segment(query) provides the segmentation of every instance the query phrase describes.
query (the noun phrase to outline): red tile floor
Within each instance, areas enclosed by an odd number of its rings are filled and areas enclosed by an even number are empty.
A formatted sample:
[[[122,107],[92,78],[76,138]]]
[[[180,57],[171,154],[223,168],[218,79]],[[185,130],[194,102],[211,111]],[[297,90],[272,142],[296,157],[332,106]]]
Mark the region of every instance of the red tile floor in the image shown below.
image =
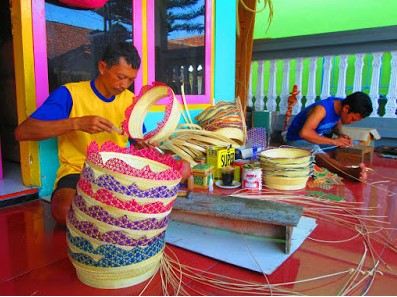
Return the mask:
[[[307,191],[322,191],[345,197],[346,201],[336,203],[330,215],[325,206],[329,205],[329,200],[321,200],[322,209],[318,208],[310,213],[313,206],[305,206],[305,215],[317,216],[318,226],[299,248],[273,273],[267,276],[218,261],[168,244],[166,254],[172,255],[171,250],[183,265],[196,268],[190,276],[185,268],[182,278],[178,275],[176,279],[182,279],[181,287],[186,291],[169,291],[169,294],[214,295],[274,294],[335,295],[339,294],[350,295],[397,295],[397,253],[396,246],[397,210],[396,201],[397,184],[396,180],[397,160],[382,158],[375,154],[369,179],[366,183],[355,183],[344,180],[344,185],[336,185],[330,191],[306,187]],[[0,208],[0,295],[138,295],[163,295],[161,279],[158,273],[144,291],[147,282],[131,287],[120,289],[98,289],[90,287],[80,282],[67,255],[67,246],[65,238],[65,228],[59,227],[51,217],[49,203],[40,199],[13,206]],[[209,280],[221,280],[222,276],[231,278],[223,279],[226,283],[216,282],[212,286]],[[341,206],[341,210],[336,210],[336,206]],[[210,276],[206,281],[203,276]]]

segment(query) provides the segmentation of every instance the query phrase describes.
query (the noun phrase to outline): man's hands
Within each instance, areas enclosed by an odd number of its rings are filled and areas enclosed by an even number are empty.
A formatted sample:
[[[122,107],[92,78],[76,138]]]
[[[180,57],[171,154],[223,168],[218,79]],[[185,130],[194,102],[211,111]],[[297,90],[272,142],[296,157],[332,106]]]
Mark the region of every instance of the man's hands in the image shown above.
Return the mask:
[[[75,118],[71,119],[74,121],[74,125],[76,128],[76,130],[79,130],[92,134],[103,132],[113,133],[111,132],[115,131],[113,123],[106,119],[98,116],[82,116],[84,117]]]
[[[337,137],[339,138],[334,139],[335,141],[335,145],[339,147],[344,147],[351,146],[353,144],[353,140],[347,135],[345,134],[341,134]]]
[[[158,148],[158,144],[154,142],[148,141],[146,141],[142,139],[139,140],[135,139],[136,143],[135,142],[134,147],[138,149],[149,148]]]

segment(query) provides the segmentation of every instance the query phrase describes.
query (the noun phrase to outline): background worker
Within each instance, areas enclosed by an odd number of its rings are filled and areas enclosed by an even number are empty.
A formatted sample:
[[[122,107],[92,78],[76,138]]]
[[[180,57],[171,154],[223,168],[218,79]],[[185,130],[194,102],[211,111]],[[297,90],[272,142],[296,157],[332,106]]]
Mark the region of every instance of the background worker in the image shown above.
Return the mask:
[[[111,141],[122,147],[126,147],[128,140],[127,135],[121,135],[119,127],[124,119],[124,112],[132,103],[135,94],[128,90],[137,76],[141,61],[140,57],[136,49],[131,43],[126,42],[112,43],[106,47],[102,57],[98,64],[99,75],[93,80],[66,84],[56,89],[36,111],[16,128],[15,136],[18,141],[36,141],[54,137],[58,137],[58,154],[60,166],[57,172],[57,177],[55,183],[56,187],[52,195],[51,204],[52,215],[59,224],[65,225],[67,212],[76,191],[77,183],[85,161],[87,146],[94,140],[100,145],[107,141]],[[139,148],[150,146],[145,142],[139,142],[133,145]]]
[[[285,137],[286,144],[296,147],[302,147],[312,149],[315,155],[315,161],[318,166],[324,167],[330,171],[347,178],[364,181],[367,177],[365,164],[360,164],[357,168],[345,166],[333,158],[333,149],[337,147],[346,147],[352,145],[352,139],[347,135],[343,133],[342,124],[351,124],[361,120],[371,114],[373,110],[371,101],[368,95],[362,92],[356,92],[347,96],[345,99],[332,97],[315,102],[296,115],[288,128]],[[332,134],[336,134],[337,138],[332,138]]]

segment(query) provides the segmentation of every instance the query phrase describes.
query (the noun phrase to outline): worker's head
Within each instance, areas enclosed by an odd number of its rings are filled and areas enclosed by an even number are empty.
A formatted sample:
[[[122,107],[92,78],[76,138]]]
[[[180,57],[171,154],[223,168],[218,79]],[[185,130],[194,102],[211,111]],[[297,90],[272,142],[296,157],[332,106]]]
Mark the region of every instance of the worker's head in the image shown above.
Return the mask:
[[[341,118],[342,124],[351,124],[355,122],[363,119],[371,114],[373,110],[372,103],[370,97],[366,94],[362,92],[356,92],[347,96],[342,102],[342,111]]]
[[[106,47],[101,60],[98,65],[98,68],[103,86],[106,90],[107,95],[115,95],[119,94],[129,87],[134,81],[137,75],[141,62],[141,60],[137,50],[130,42],[119,42],[110,44]]]

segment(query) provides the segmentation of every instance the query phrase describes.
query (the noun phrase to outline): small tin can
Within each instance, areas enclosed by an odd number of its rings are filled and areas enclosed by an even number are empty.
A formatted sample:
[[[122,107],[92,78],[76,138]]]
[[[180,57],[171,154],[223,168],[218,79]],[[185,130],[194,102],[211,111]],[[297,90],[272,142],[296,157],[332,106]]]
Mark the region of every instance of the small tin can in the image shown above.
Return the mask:
[[[258,191],[262,189],[262,168],[254,164],[246,164],[243,166],[242,183],[242,188],[245,189],[254,190]]]
[[[242,181],[241,180],[241,167],[239,166],[235,166],[234,169],[234,180],[238,182]]]

